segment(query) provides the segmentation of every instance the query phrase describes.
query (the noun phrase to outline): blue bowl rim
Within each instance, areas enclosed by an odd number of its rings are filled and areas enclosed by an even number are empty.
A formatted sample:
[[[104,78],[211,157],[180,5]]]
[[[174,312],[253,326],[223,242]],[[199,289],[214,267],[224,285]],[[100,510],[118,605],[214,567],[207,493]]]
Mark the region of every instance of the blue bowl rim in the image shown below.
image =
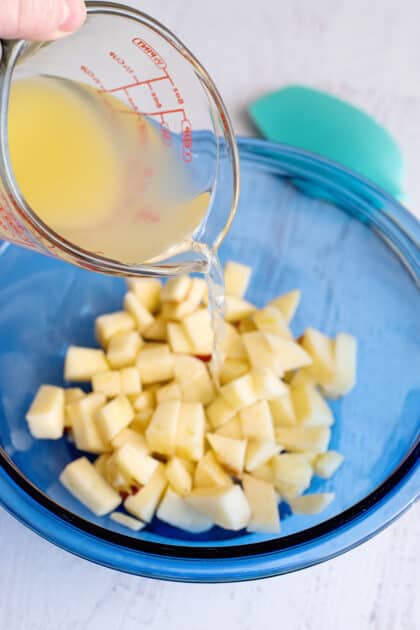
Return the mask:
[[[362,500],[339,514],[315,526],[290,535],[262,542],[219,547],[208,544],[202,547],[156,543],[113,532],[83,519],[56,503],[29,481],[17,468],[4,451],[0,448],[0,502],[18,519],[45,538],[78,555],[107,566],[145,576],[188,581],[216,581],[252,579],[285,572],[282,566],[282,552],[305,548],[310,543],[331,541],[331,536],[350,528],[362,517],[366,519],[383,506],[387,497],[393,504],[392,514],[365,531],[360,538],[346,544],[335,553],[326,553],[321,557],[299,563],[290,570],[302,568],[341,553],[372,536],[403,512],[416,498],[418,490],[420,443],[418,438],[405,458],[384,482]],[[316,181],[320,185],[332,190],[346,190],[350,183],[358,187],[357,194],[371,207],[373,199],[386,206],[386,211],[375,209],[375,216],[368,217],[375,224],[385,218],[389,225],[383,224],[381,228],[392,227],[391,233],[381,230],[385,239],[389,238],[395,247],[394,235],[399,234],[399,245],[403,246],[406,266],[418,283],[420,279],[417,254],[420,231],[420,223],[400,204],[388,194],[351,171],[315,155],[287,146],[249,138],[237,138],[242,159],[259,163],[264,167],[272,167],[279,173],[279,165],[285,169],[284,174],[295,179],[303,178]],[[153,555],[174,566],[148,566]],[[232,573],[229,563],[242,562],[241,573]],[[270,558],[269,565],[273,564],[273,555],[279,559],[273,568],[264,567],[263,557]],[[202,564],[202,568],[191,568],[192,560]],[[210,563],[217,560],[217,568],[210,569]],[[47,520],[54,516],[54,528]],[[361,220],[366,221],[366,216],[357,216]]]

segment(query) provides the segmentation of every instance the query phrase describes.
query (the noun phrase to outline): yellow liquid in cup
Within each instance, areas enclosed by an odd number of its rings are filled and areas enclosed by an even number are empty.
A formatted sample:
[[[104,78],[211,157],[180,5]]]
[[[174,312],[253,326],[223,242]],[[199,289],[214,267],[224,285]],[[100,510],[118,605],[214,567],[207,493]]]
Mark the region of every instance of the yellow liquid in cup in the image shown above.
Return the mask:
[[[17,79],[12,86],[9,110],[9,145],[12,164],[17,183],[30,207],[48,226],[68,240],[82,248],[121,262],[135,264],[156,258],[190,238],[202,221],[208,209],[209,193],[193,195],[188,168],[172,148],[165,146],[158,130],[124,103],[113,96],[100,94],[86,85],[48,77]]]

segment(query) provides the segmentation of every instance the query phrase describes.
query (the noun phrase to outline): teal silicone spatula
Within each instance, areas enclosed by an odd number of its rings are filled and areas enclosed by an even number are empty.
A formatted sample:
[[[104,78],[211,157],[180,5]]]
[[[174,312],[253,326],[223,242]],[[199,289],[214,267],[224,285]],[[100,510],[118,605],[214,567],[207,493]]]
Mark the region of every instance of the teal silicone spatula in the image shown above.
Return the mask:
[[[250,115],[261,134],[271,141],[283,143],[315,153],[339,163],[357,172],[398,198],[402,198],[403,161],[400,149],[388,131],[367,114],[344,101],[323,92],[300,86],[290,86],[260,98],[249,106]]]

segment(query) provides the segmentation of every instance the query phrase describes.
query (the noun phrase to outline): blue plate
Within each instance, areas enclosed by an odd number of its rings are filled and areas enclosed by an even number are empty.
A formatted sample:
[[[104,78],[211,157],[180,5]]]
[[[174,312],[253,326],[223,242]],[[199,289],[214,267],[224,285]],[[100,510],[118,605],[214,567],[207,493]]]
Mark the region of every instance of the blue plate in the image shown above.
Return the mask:
[[[297,336],[310,324],[332,335],[345,330],[359,338],[358,384],[350,395],[332,405],[336,419],[331,447],[345,454],[346,462],[331,481],[314,480],[310,491],[334,491],[337,499],[319,516],[292,516],[282,504],[282,536],[226,532],[217,528],[196,537],[156,521],[143,532],[132,534],[107,518],[95,518],[65,491],[57,480],[62,469],[77,453],[67,441],[33,441],[23,417],[40,383],[62,384],[63,358],[68,344],[94,345],[93,320],[96,315],[120,308],[125,285],[121,280],[93,274],[12,246],[4,247],[0,258],[0,502],[15,516],[44,537],[66,549],[101,564],[139,575],[185,581],[224,581],[252,579],[297,570],[338,554],[366,539],[397,517],[417,496],[420,482],[417,463],[420,410],[419,228],[418,221],[391,197],[344,169],[300,151],[261,141],[241,139],[242,179],[241,199],[237,217],[221,252],[222,260],[233,259],[252,265],[255,270],[248,296],[259,305],[283,292],[299,286],[304,297],[292,327]],[[335,205],[303,195],[306,184],[322,189]]]

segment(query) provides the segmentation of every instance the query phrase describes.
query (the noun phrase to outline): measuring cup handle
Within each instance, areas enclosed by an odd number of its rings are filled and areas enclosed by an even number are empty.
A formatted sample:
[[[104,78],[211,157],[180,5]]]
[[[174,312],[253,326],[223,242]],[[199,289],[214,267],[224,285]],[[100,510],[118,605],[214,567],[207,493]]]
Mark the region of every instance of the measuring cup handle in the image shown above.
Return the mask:
[[[18,51],[20,59],[24,56],[30,55],[40,48],[49,43],[47,42],[32,42],[25,40],[9,40],[0,38],[0,71],[6,67],[9,62],[16,54]]]

